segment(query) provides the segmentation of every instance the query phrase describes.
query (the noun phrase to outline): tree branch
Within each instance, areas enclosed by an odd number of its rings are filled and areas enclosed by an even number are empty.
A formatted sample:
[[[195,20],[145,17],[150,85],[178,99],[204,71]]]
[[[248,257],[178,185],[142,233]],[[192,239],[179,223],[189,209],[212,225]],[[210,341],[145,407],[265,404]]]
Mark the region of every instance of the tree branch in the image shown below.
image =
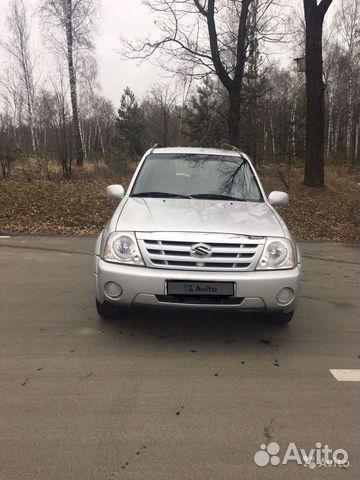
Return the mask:
[[[225,87],[225,88],[229,89],[233,86],[233,81],[230,77],[223,64],[220,57],[216,27],[215,22],[215,0],[208,0],[207,21],[209,37],[211,54],[215,70],[219,78]]]
[[[322,16],[320,17],[324,17],[326,13],[332,2],[332,0],[321,0],[321,1],[317,7],[318,14]]]
[[[240,17],[239,21],[238,32],[236,63],[235,74],[234,79],[236,83],[240,82],[243,74],[245,64],[246,56],[246,50],[245,45],[247,33],[247,20],[249,8],[250,4],[252,0],[242,0],[242,5]]]
[[[195,4],[198,10],[203,16],[207,17],[208,12],[206,11],[205,7],[201,5],[199,0],[194,0],[194,4]]]

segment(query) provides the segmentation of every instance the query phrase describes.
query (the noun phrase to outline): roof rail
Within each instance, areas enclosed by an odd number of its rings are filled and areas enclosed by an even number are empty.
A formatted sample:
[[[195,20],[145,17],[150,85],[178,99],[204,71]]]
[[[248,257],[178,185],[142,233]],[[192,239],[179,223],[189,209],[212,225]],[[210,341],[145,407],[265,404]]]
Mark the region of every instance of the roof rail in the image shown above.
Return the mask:
[[[153,153],[154,149],[158,147],[160,145],[157,143],[153,145],[150,150],[150,154]]]
[[[238,151],[240,154],[241,152],[242,151],[238,148],[232,145],[227,143],[223,143],[222,146],[223,149],[227,150]]]

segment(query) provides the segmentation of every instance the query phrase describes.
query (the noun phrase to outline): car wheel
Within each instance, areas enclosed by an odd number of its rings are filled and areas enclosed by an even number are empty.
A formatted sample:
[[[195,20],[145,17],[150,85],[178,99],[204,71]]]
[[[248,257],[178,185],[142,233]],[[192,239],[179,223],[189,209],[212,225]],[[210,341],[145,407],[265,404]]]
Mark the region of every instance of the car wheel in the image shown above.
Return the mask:
[[[121,308],[118,306],[105,301],[101,304],[96,298],[96,308],[98,313],[101,318],[106,319],[114,319],[119,318],[119,317],[121,313]]]
[[[273,323],[279,325],[284,325],[290,322],[292,319],[295,312],[294,311],[286,312],[281,311],[278,311],[268,314],[268,319]]]

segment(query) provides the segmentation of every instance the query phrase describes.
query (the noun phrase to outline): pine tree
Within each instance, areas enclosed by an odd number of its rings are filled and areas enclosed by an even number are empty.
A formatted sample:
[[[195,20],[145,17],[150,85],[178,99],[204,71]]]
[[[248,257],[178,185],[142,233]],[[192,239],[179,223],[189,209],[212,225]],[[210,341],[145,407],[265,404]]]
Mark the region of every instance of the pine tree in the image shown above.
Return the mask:
[[[197,94],[192,96],[190,100],[190,105],[185,108],[185,117],[184,122],[186,126],[186,132],[191,144],[196,146],[209,147],[219,146],[226,137],[227,126],[226,121],[221,114],[222,100],[215,88],[214,83],[208,76],[197,89]]]
[[[144,150],[145,126],[143,111],[137,102],[134,94],[129,87],[126,87],[122,96],[116,119],[114,140],[113,143],[116,148],[121,151],[122,156],[127,154],[131,160],[143,154]]]

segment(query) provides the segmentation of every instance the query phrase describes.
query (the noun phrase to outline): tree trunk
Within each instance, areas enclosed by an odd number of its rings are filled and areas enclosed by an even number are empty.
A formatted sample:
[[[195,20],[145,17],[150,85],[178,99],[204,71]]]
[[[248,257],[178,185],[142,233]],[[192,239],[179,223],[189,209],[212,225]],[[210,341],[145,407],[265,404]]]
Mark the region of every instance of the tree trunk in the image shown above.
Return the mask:
[[[69,78],[72,112],[73,136],[76,156],[76,162],[78,166],[83,166],[85,155],[78,110],[77,87],[76,77],[73,58],[73,37],[72,14],[72,0],[66,0],[66,6],[67,10],[66,15],[66,28],[67,50],[67,54]]]
[[[338,143],[340,131],[340,123],[339,118],[337,118],[333,128],[334,132],[333,135],[333,139],[332,150],[331,151],[336,153],[338,149]]]
[[[103,141],[103,137],[101,128],[100,124],[98,120],[98,118],[96,118],[96,123],[98,131],[99,138],[101,150],[102,152],[102,156],[106,155],[105,154],[105,150]]]
[[[353,124],[353,113],[352,109],[353,103],[352,104],[353,96],[353,74],[352,69],[351,58],[349,64],[348,77],[347,100],[347,115],[346,138],[346,151],[348,159],[352,161],[352,146]]]
[[[162,141],[162,145],[164,146],[168,146],[169,141],[168,130],[168,113],[166,109],[166,107],[164,107],[163,110],[163,122]]]
[[[266,128],[266,124],[264,120],[263,131],[263,160],[261,161],[265,162],[267,159],[267,145],[268,133]]]
[[[236,147],[240,147],[240,141],[239,137],[240,133],[240,105],[241,101],[240,97],[240,93],[236,88],[235,91],[229,91],[229,106],[228,119],[229,141],[230,144]]]
[[[331,149],[332,145],[332,141],[333,113],[333,97],[332,90],[328,91],[328,121],[327,138],[326,157],[329,158],[330,156]]]
[[[296,109],[297,105],[296,104],[296,100],[295,100],[291,108],[290,119],[291,126],[290,147],[290,160],[289,164],[294,163],[295,163],[296,159]]]
[[[355,167],[357,161],[359,164],[359,148],[360,130],[360,124],[358,123],[357,123],[355,131],[355,138],[354,153],[353,157],[352,166]]]
[[[27,98],[26,103],[27,101],[28,122],[30,131],[32,153],[36,154],[38,145],[37,135],[34,123],[34,103],[33,90],[30,86],[30,82],[28,78],[27,79],[28,72],[24,71],[25,81],[26,96]]]
[[[272,150],[273,162],[277,161],[276,160],[276,148],[275,139],[273,123],[272,117],[270,117],[270,127],[271,131],[272,145]]]
[[[324,187],[324,139],[325,126],[324,111],[324,96],[325,86],[323,80],[322,49],[322,33],[324,17],[333,0],[321,0],[318,4],[316,0],[303,0],[306,29],[306,141],[305,170],[304,184],[308,186],[315,187]]]
[[[306,106],[307,110],[306,121],[306,152],[305,175],[304,181],[305,185],[313,187],[324,187],[324,94],[325,86],[323,82],[322,55],[322,31],[323,19],[318,17],[315,12],[307,21],[306,36]]]

